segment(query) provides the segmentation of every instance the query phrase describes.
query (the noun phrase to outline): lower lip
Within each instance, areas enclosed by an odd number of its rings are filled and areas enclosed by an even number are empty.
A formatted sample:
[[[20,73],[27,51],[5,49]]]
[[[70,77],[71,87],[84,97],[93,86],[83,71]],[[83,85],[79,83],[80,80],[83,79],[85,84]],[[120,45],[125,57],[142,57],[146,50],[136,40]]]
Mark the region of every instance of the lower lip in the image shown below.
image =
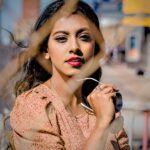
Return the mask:
[[[78,62],[68,61],[67,63],[72,66],[75,67],[79,67],[83,64],[80,62]]]

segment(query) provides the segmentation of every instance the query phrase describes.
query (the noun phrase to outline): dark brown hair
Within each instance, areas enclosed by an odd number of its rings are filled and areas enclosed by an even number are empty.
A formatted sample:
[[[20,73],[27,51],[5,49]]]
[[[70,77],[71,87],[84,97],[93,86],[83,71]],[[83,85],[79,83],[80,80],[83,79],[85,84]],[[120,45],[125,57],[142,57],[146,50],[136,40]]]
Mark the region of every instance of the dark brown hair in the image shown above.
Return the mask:
[[[43,82],[47,80],[51,77],[51,74],[50,74],[46,71],[44,69],[36,60],[35,58],[31,58],[24,66],[24,70],[25,76],[20,80],[16,83],[15,92],[16,90],[16,95],[18,95],[25,91],[26,91]],[[52,3],[49,4],[45,9],[41,15],[38,19],[35,25],[34,30],[34,31],[38,31],[47,20],[54,15],[64,4],[64,0],[57,0]],[[79,12],[88,18],[91,22],[95,24],[98,29],[99,29],[99,21],[97,16],[91,7],[86,3],[82,1],[79,1],[76,8],[75,12],[72,13],[77,13]],[[82,86],[82,95],[83,99],[86,99],[87,95],[95,88],[98,83],[95,82],[91,80],[88,80],[84,82]],[[41,45],[40,46],[40,53],[46,52],[47,48],[48,40],[49,36],[47,36],[43,41]],[[93,79],[99,80],[101,76],[101,68],[98,68],[90,77],[95,78]],[[95,54],[97,54],[100,50],[100,49],[97,43],[96,42],[95,50]]]

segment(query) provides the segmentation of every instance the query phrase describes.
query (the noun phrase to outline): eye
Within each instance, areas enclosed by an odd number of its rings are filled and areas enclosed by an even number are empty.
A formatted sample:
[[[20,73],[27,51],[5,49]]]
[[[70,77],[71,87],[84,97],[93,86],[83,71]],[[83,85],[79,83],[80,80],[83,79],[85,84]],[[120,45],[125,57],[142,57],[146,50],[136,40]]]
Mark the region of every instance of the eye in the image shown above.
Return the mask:
[[[92,40],[91,36],[88,34],[84,34],[80,35],[80,38],[82,41],[89,42]]]
[[[59,36],[54,38],[57,42],[61,43],[65,43],[67,41],[67,37],[63,36]]]

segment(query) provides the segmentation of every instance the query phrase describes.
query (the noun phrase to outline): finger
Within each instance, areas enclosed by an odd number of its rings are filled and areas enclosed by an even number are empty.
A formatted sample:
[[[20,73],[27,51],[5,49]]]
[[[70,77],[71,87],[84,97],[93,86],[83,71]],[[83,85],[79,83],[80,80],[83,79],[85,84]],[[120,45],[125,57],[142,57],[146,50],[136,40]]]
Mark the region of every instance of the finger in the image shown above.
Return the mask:
[[[115,92],[111,92],[113,93],[109,93],[105,95],[107,96],[109,100],[113,100],[112,97],[113,97],[117,94]]]
[[[115,90],[113,91],[118,91],[118,88],[115,86],[111,84],[100,84],[100,88],[103,89],[108,88],[106,87],[111,87]]]
[[[90,106],[91,106],[91,99],[92,99],[94,94],[93,93],[91,94],[88,96],[87,95],[87,100]]]
[[[121,112],[117,112],[115,115],[115,119],[116,118],[121,116]]]
[[[99,85],[95,87],[93,91],[94,92],[98,92],[102,91],[101,87],[99,86],[101,85]]]
[[[106,87],[108,88],[101,89],[101,93],[103,94],[112,93],[114,92],[114,89],[111,87]]]
[[[127,144],[128,142],[128,138],[127,137],[125,138],[126,137],[123,138],[118,141],[119,143],[119,145],[129,145]]]
[[[105,85],[98,84],[100,85],[97,85],[95,89],[92,91],[97,92],[104,91],[104,93],[112,92],[114,91],[114,87]],[[105,91],[106,91],[107,92],[105,92]]]

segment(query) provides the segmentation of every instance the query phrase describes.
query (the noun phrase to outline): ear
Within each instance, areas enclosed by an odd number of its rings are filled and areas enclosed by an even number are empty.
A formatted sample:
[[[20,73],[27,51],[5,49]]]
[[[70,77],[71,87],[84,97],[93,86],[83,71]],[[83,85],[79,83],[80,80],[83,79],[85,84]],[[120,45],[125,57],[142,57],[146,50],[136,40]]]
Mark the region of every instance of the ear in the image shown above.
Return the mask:
[[[44,57],[46,60],[50,59],[50,56],[48,52],[46,53],[44,53]]]

